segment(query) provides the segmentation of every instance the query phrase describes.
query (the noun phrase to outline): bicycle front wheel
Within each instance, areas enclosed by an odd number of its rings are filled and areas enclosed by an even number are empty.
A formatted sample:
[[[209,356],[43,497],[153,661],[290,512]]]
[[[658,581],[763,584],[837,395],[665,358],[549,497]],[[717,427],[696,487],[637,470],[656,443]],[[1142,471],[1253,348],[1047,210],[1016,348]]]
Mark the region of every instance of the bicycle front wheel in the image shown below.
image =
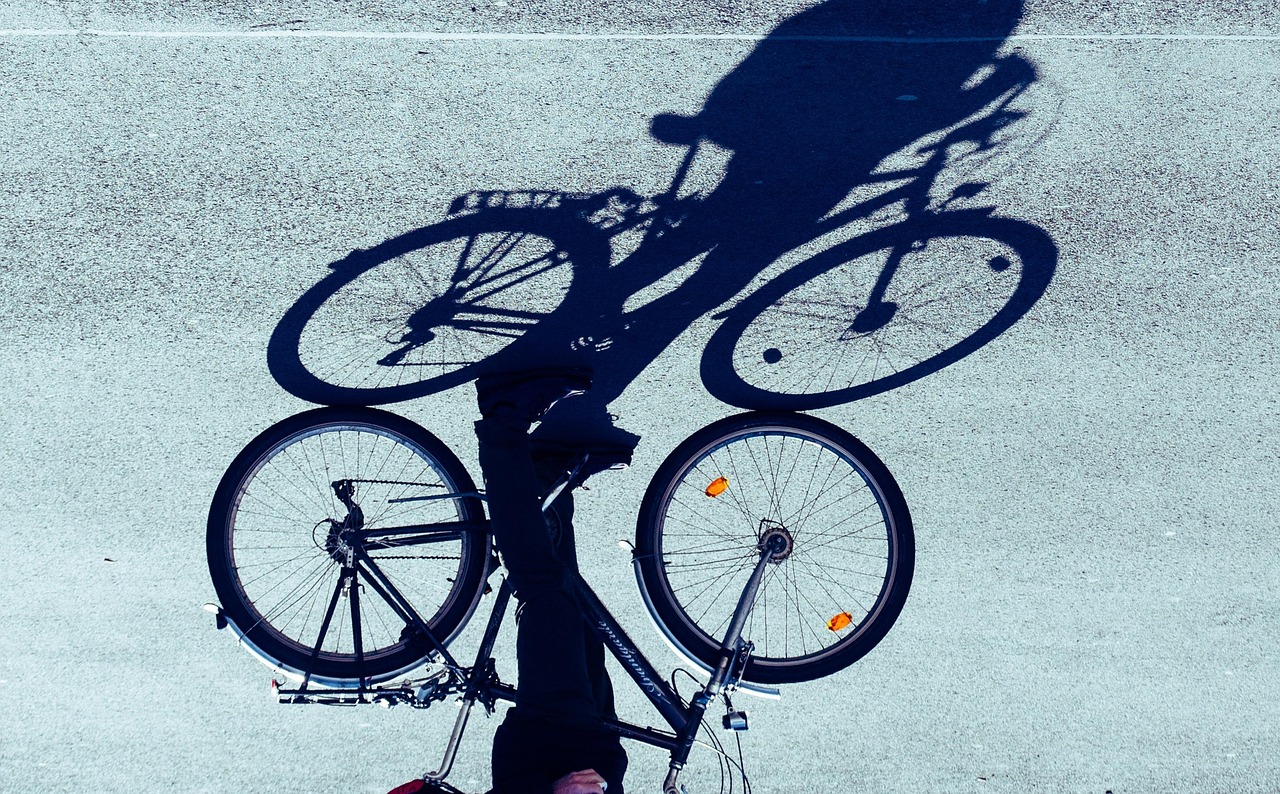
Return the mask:
[[[769,563],[741,636],[756,646],[743,678],[762,684],[792,683],[827,676],[859,660],[884,637],[902,610],[910,585],[914,563],[914,541],[910,515],[900,490],[883,463],[858,439],[828,422],[800,414],[748,413],[718,421],[687,438],[662,464],[644,495],[637,532],[637,553],[646,602],[670,641],[685,654],[710,668],[718,662],[720,644],[767,537],[781,535],[787,549]]]
[[[225,612],[259,656],[292,676],[333,687],[388,680],[429,660],[433,647],[406,610],[405,601],[442,644],[456,636],[474,608],[484,586],[489,554],[488,534],[479,502],[469,475],[448,448],[420,426],[393,414],[364,408],[320,408],[288,418],[260,434],[235,459],[215,493],[208,520],[207,551],[212,580]],[[385,534],[356,539],[351,530],[381,531]]]
[[[1027,222],[956,210],[898,224],[859,236],[823,252],[776,277],[728,311],[706,347],[701,364],[704,384],[715,397],[741,408],[811,410],[850,402],[902,386],[942,369],[983,347],[1023,318],[1045,292],[1056,268],[1057,248],[1047,234]]]

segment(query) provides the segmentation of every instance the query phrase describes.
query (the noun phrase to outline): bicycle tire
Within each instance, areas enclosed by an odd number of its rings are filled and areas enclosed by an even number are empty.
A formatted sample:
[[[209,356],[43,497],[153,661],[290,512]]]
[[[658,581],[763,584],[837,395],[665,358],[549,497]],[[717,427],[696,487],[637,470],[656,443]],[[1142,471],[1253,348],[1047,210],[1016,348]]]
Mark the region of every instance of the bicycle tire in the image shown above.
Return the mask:
[[[288,418],[263,431],[234,459],[215,492],[207,524],[207,556],[213,583],[225,614],[264,660],[293,677],[341,688],[391,679],[428,661],[434,652],[428,640],[399,615],[369,576],[361,578],[356,610],[349,611],[352,587],[339,585],[342,550],[330,519],[340,522],[350,513],[334,494],[334,480],[356,479],[354,499],[364,512],[364,528],[447,521],[482,521],[484,512],[475,496],[429,501],[391,502],[396,497],[431,492],[474,493],[474,484],[462,464],[439,439],[408,419],[371,408],[327,408],[311,410]],[[446,543],[381,550],[365,546],[378,568],[411,603],[440,643],[448,643],[465,625],[484,588],[489,561],[489,534],[472,532]],[[363,666],[356,661],[352,611],[361,614]],[[336,624],[321,619],[327,608]],[[321,651],[312,653],[321,635]]]
[[[984,346],[1022,319],[1047,289],[1056,268],[1057,248],[1046,232],[1024,221],[992,217],[981,211],[953,211],[879,229],[830,248],[776,277],[722,315],[725,320],[708,341],[700,366],[705,387],[720,400],[745,409],[812,410],[854,401],[910,383],[948,366]],[[911,248],[890,285],[887,297],[897,308],[883,324],[864,331],[855,329],[877,273],[866,261],[902,246]],[[969,259],[974,268],[938,266],[937,261]]]
[[[273,376],[287,391],[305,400],[331,405],[375,405],[407,400],[444,390],[473,379],[487,365],[501,369],[493,360],[559,308],[574,279],[579,261],[607,261],[607,246],[587,223],[561,210],[491,207],[407,233],[332,264],[333,272],[308,289],[283,315],[268,343],[268,364]]]
[[[914,535],[906,502],[887,468],[863,443],[831,423],[801,414],[752,412],[723,419],[696,432],[674,450],[657,471],[643,498],[637,529],[638,576],[648,607],[659,627],[680,653],[711,670],[718,663],[721,637],[759,555],[764,534],[785,531],[792,544],[784,559],[770,561],[742,635],[756,645],[742,677],[760,684],[794,683],[830,675],[857,661],[882,640],[900,614],[908,594],[914,567]]]

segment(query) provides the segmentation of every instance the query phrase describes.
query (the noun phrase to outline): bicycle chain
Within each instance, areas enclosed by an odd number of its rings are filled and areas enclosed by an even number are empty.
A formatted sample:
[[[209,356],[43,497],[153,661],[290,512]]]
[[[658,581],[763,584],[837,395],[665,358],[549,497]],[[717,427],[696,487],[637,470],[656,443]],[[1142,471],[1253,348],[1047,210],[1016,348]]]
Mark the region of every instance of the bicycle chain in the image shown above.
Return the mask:
[[[429,483],[371,479],[344,478],[345,481],[353,483],[385,484],[390,485],[398,485],[422,487],[435,488],[443,488],[446,486],[442,483]]]

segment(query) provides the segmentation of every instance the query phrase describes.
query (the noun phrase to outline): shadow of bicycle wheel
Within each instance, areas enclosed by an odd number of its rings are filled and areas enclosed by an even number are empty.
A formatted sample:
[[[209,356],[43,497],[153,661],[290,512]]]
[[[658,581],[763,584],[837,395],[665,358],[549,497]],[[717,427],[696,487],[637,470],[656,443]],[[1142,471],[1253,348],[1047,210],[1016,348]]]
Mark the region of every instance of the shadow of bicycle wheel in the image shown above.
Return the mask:
[[[1032,224],[1012,219],[991,217],[981,211],[957,211],[889,226],[831,248],[776,277],[723,315],[725,320],[704,349],[701,371],[705,388],[728,404],[755,409],[812,410],[859,400],[919,380],[972,354],[1019,322],[1045,293],[1056,269],[1057,247],[1045,232]],[[896,256],[893,288],[879,301],[867,299],[875,293],[874,280]]]
[[[484,371],[570,364],[594,367],[597,387],[580,408],[600,414],[696,320],[736,300],[702,355],[702,382],[719,399],[745,408],[819,408],[866,397],[920,379],[971,354],[1017,323],[1044,294],[1056,266],[1057,248],[1043,229],[973,206],[1029,111],[1015,101],[1039,78],[1033,65],[1004,46],[1022,14],[1021,0],[970,0],[941,4],[920,0],[828,0],[785,20],[714,87],[694,116],[680,116],[656,107],[655,138],[713,145],[727,159],[720,182],[668,216],[657,210],[636,221],[644,242],[620,262],[611,262],[611,225],[609,204],[630,191],[576,197],[544,191],[474,192],[454,206],[455,217],[400,235],[339,261],[284,314],[268,346],[272,376],[288,391],[311,402],[378,405],[420,397],[462,384]],[[822,238],[836,223],[864,232],[815,254],[755,287],[776,262]],[[630,300],[675,274],[681,282],[647,302]]]

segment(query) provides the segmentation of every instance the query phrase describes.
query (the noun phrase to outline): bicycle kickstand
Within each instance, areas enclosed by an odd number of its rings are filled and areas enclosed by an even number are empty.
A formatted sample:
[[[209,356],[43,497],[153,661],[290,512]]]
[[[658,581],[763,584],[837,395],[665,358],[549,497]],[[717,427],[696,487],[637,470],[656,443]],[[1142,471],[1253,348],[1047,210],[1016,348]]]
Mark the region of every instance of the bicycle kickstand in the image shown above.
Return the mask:
[[[471,677],[462,697],[458,700],[459,711],[439,769],[424,775],[425,779],[440,783],[449,774],[457,754],[462,737],[477,701],[483,702],[488,712],[492,714],[495,693],[494,688],[498,683],[494,660],[491,654],[511,593],[511,586],[504,578],[497,590],[493,608],[478,650],[475,664],[471,671]]]
[[[425,779],[437,782],[443,781],[449,774],[456,757],[462,737],[468,724],[470,715],[476,703],[477,697],[475,693],[469,693],[458,701],[459,711],[439,769],[425,774]]]

